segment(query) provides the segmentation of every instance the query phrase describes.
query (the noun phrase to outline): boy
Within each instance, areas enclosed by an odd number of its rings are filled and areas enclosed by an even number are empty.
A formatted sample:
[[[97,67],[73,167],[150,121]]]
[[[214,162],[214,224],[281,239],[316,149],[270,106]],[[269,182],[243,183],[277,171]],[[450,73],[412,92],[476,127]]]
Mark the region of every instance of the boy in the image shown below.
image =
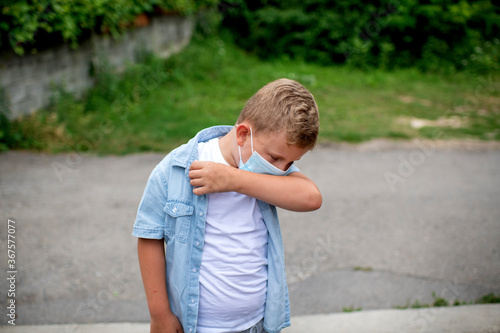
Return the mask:
[[[211,127],[200,132],[195,137],[166,156],[151,173],[138,210],[133,232],[138,239],[139,262],[151,318],[151,332],[217,333],[222,332],[264,332],[275,333],[290,325],[289,300],[285,274],[283,245],[275,206],[294,211],[313,211],[321,206],[322,198],[317,186],[292,164],[315,146],[319,125],[318,108],[312,95],[298,82],[286,79],[279,79],[264,86],[247,102],[234,127],[224,126]]]

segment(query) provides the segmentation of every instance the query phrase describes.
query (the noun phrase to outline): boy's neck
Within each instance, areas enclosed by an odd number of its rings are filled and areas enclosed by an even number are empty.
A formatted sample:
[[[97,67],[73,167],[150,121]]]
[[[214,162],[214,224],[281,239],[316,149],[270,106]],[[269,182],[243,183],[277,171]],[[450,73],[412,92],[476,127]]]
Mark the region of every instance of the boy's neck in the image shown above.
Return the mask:
[[[219,146],[222,154],[225,160],[230,166],[238,168],[238,162],[235,158],[233,154],[233,150],[235,149],[235,145],[237,145],[236,138],[236,130],[234,126],[233,129],[224,136],[219,139]]]

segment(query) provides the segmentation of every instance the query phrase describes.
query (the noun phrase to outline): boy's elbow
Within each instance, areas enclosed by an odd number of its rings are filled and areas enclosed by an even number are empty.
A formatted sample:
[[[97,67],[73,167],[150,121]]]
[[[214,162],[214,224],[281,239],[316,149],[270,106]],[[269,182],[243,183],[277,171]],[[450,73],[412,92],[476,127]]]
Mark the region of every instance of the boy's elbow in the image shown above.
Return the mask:
[[[318,196],[317,194],[315,201],[314,202],[313,210],[315,210],[319,209],[322,205],[322,197],[321,193],[318,192]]]
[[[308,204],[309,211],[311,211],[318,210],[322,205],[322,196],[320,192],[318,190],[317,192],[312,194],[310,197]]]

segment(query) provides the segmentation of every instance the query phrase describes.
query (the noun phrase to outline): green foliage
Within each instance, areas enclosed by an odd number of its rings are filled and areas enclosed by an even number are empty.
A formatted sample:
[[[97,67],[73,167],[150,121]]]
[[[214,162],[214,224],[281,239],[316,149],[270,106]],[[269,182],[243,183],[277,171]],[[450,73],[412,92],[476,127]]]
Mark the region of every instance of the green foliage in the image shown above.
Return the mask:
[[[342,308],[342,312],[349,312],[362,311],[362,308],[361,307],[355,308],[352,306],[348,306],[350,307],[344,307]]]
[[[57,0],[17,0],[0,6],[0,49],[6,50],[12,48],[18,55],[23,55],[28,48],[34,51],[41,46],[45,47],[66,41],[76,48],[80,39],[85,37],[92,31],[103,33],[109,33],[116,37],[125,29],[131,26],[137,14],[147,13],[151,15],[158,13],[172,12],[184,15],[189,15],[203,8],[217,5],[218,0],[204,0],[200,1],[190,0],[76,0],[69,1]]]
[[[347,62],[357,67],[363,68],[376,66],[382,68],[411,67],[415,66],[426,71],[452,72],[466,68],[476,71],[499,70],[500,62],[500,9],[488,0],[470,1],[460,0],[408,0],[366,1],[362,0],[344,1],[323,0],[279,1],[262,0],[250,2],[238,0],[225,18],[224,24],[235,36],[235,41],[244,48],[254,52],[263,58],[290,57],[326,65]]]
[[[8,119],[4,113],[0,111],[0,152],[3,151],[8,150],[9,146],[13,146],[10,123]]]
[[[79,100],[59,89],[52,107],[10,122],[9,137],[13,139],[7,146],[13,149],[26,148],[51,152],[72,151],[102,154],[121,154],[142,151],[167,151],[187,141],[203,128],[215,125],[233,124],[248,99],[265,84],[276,79],[285,77],[299,81],[313,93],[320,109],[321,123],[319,138],[321,142],[342,141],[359,142],[376,138],[409,139],[427,137],[435,139],[437,130],[441,139],[462,138],[493,140],[500,140],[500,118],[498,111],[500,92],[496,87],[500,79],[500,73],[484,76],[475,76],[465,73],[447,76],[421,72],[415,69],[399,69],[392,71],[377,69],[365,71],[343,66],[322,66],[291,59],[274,59],[266,62],[236,47],[224,36],[213,36],[206,38],[195,36],[190,44],[182,52],[164,60],[145,54],[141,63],[129,66],[120,76],[105,61],[103,66],[94,69],[97,85]],[[412,117],[427,120],[460,118],[461,128],[436,124],[432,127],[413,128],[408,120]],[[368,271],[370,267],[358,267],[354,269]]]
[[[444,306],[448,306],[450,305],[449,301],[442,297],[438,297],[435,292],[432,292],[433,301],[432,306],[439,307]]]
[[[15,132],[12,128],[11,123],[8,118],[9,114],[5,92],[4,90],[0,88],[0,152],[4,151],[9,149],[9,147],[15,146],[17,142],[21,139],[19,135],[15,133]]]
[[[402,306],[396,306],[393,308],[400,309],[417,308],[440,307],[444,307],[453,305],[454,306],[466,305],[479,304],[489,304],[500,303],[500,296],[491,293],[484,295],[476,300],[467,302],[465,301],[461,301],[457,299],[453,301],[453,303],[442,297],[438,297],[435,292],[432,292],[433,303],[429,304],[422,304],[419,300],[415,300],[415,301],[412,305],[408,299],[406,305]]]
[[[490,293],[490,294],[485,295],[480,298],[477,300],[476,301],[477,304],[487,304],[500,303],[500,295],[495,295],[494,293]]]
[[[355,271],[360,271],[369,272],[373,271],[373,268],[368,266],[368,267],[357,266],[355,267],[354,268]]]
[[[416,300],[411,306],[411,308],[417,309],[418,308],[430,307],[429,306],[428,304],[421,304],[419,300]]]

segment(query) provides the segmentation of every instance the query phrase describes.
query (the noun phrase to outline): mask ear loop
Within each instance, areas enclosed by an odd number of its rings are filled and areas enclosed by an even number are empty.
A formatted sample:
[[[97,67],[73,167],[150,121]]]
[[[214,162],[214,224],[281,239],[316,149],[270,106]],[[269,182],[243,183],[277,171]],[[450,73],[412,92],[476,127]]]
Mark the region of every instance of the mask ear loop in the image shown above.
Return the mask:
[[[240,165],[243,164],[242,160],[241,151],[241,147],[242,146],[238,145],[239,155],[239,161]],[[252,133],[251,131],[251,135],[252,141],[251,140],[252,153],[253,151],[253,142]],[[235,135],[237,136],[236,132]],[[240,125],[235,125],[238,126]]]
[[[238,143],[239,157],[239,161],[240,165],[242,164],[241,149],[241,147]],[[235,134],[237,140],[237,133],[235,130]],[[237,128],[240,125],[236,125]]]
[[[253,137],[252,128],[249,126],[251,134],[251,147],[252,153],[254,152],[253,145]]]
[[[249,126],[251,134],[251,146],[252,154],[254,153],[253,144],[253,135],[252,128]],[[239,154],[240,164],[243,164],[241,153],[241,146],[238,145]]]
[[[251,127],[249,126],[251,134],[251,147],[252,153],[254,152],[253,143],[253,132]],[[240,159],[241,161],[241,146],[238,145],[239,151]],[[237,126],[239,126],[238,124]]]
[[[241,148],[242,147],[238,146],[239,152],[239,168],[242,163],[243,165],[241,154]]]

